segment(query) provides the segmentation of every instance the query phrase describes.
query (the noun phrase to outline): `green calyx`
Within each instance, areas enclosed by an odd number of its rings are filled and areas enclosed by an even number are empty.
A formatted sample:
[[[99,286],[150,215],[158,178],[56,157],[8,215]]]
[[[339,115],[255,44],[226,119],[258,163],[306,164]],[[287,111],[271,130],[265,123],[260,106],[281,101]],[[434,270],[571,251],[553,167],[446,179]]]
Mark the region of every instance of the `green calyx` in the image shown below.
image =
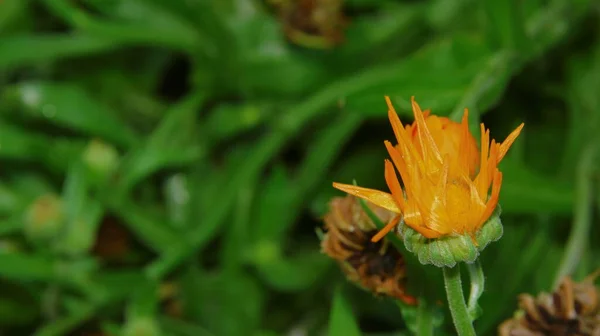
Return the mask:
[[[440,267],[453,267],[459,262],[471,263],[475,261],[483,249],[490,243],[499,240],[503,233],[503,228],[500,217],[501,210],[499,204],[494,212],[475,235],[478,244],[477,247],[469,234],[457,235],[451,235],[434,239],[428,239],[413,229],[408,226],[402,221],[398,228],[398,232],[404,243],[407,250],[417,255],[420,263],[425,265],[430,264]]]

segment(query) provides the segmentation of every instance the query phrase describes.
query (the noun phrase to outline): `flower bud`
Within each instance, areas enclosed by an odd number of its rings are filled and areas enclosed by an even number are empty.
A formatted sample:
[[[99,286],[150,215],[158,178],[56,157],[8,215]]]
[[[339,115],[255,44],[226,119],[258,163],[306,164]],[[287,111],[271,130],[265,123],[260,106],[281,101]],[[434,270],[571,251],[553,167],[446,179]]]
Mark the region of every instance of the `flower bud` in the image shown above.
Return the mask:
[[[125,336],[157,336],[161,335],[160,329],[155,320],[150,317],[137,317],[129,320],[124,327],[123,334]]]
[[[489,131],[480,123],[481,144],[479,149],[469,128],[468,112],[465,108],[461,123],[457,123],[447,118],[433,115],[428,111],[423,111],[412,97],[412,105],[415,122],[411,125],[403,125],[390,100],[386,97],[389,119],[397,141],[397,145],[384,141],[391,159],[385,161],[384,175],[390,193],[347,184],[334,183],[334,187],[355,196],[362,198],[397,214],[372,240],[376,241],[396,227],[405,242],[407,249],[417,254],[419,261],[424,264],[431,264],[441,267],[453,267],[458,261],[473,262],[484,247],[502,236],[502,225],[499,217],[500,209],[498,204],[503,175],[498,166],[522,130],[524,125],[520,125],[501,143],[491,140]]]
[[[64,216],[62,200],[56,195],[52,194],[46,194],[36,199],[25,212],[24,225],[24,231],[26,236],[31,240],[35,242],[47,242],[56,236],[60,230],[64,227]]]
[[[94,139],[87,146],[83,154],[83,160],[91,171],[98,179],[102,179],[114,172],[119,162],[119,155],[116,149],[112,146],[98,139]]]

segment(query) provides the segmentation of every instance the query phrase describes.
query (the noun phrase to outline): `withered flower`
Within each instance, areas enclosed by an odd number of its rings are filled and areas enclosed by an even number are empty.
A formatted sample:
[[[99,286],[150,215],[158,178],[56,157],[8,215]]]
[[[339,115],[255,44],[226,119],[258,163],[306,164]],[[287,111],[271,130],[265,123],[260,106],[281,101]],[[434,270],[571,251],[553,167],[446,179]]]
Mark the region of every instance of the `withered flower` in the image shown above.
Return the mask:
[[[321,244],[323,252],[339,263],[349,280],[378,295],[385,295],[399,299],[408,304],[416,304],[416,299],[405,292],[406,280],[406,270],[403,257],[398,250],[385,239],[373,243],[372,238],[379,230],[362,207],[358,199],[349,195],[345,197],[335,197],[330,203],[330,211],[324,216],[326,234]],[[367,202],[368,206],[379,219],[384,222],[389,220],[396,214]]]
[[[600,293],[594,284],[594,280],[600,274],[600,270],[578,283],[574,282],[570,277],[565,277],[555,292],[551,294],[542,293],[536,298],[528,294],[519,295],[519,306],[521,310],[512,318],[501,324],[498,330],[500,336],[540,336],[544,335],[555,336],[563,335],[578,336],[600,336]]]
[[[322,49],[334,47],[343,41],[343,30],[347,24],[347,20],[342,11],[342,6],[343,0],[271,0],[269,1],[277,7],[284,31],[287,37],[291,42],[305,47]]]
[[[421,263],[452,267],[459,261],[473,262],[487,244],[500,238],[502,234],[498,203],[503,174],[497,167],[523,128],[523,123],[501,143],[491,140],[489,131],[481,124],[481,146],[479,150],[468,126],[468,112],[465,108],[461,123],[423,111],[412,97],[412,107],[416,122],[405,127],[401,122],[390,100],[386,97],[389,119],[396,137],[397,145],[384,141],[392,161],[385,160],[385,177],[390,193],[346,184],[334,183],[334,187],[388,209],[396,214],[384,229],[373,238],[375,242],[397,226],[408,250],[417,254]],[[396,173],[400,174],[402,185]]]

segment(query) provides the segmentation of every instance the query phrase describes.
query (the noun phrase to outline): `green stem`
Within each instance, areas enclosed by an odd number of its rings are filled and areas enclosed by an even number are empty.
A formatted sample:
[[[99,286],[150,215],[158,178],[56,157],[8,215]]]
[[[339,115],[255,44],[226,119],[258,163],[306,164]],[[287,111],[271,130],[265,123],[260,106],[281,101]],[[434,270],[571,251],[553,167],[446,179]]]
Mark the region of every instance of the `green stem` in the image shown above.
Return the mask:
[[[431,308],[428,301],[422,294],[419,300],[419,304],[417,312],[417,335],[422,336],[432,336],[434,329],[433,318]]]
[[[472,321],[476,320],[479,315],[478,301],[484,291],[485,279],[481,264],[478,258],[474,263],[467,264],[467,268],[469,273],[471,286],[470,291],[468,303],[468,310],[471,317]]]
[[[446,267],[443,268],[443,272],[445,287],[447,295],[448,304],[458,336],[476,336],[475,331],[473,327],[467,306],[464,299],[461,281],[459,263],[453,268]]]
[[[595,165],[594,159],[597,151],[597,146],[595,142],[585,149],[580,158],[577,169],[576,194],[573,225],[567,243],[563,257],[554,280],[553,288],[557,288],[560,282],[564,276],[572,274],[580,260],[588,244],[591,225],[591,221],[593,201],[593,189],[592,182]]]

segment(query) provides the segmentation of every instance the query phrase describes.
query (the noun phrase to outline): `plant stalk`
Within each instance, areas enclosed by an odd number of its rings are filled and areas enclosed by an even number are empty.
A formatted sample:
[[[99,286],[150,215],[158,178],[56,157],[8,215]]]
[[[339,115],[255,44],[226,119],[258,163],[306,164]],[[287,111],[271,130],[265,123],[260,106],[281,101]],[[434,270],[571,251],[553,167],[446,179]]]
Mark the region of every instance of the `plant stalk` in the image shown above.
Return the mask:
[[[419,299],[419,304],[417,312],[417,328],[419,336],[430,336],[434,335],[434,326],[432,313],[430,305],[428,301],[423,294]]]
[[[443,274],[449,309],[458,335],[461,336],[476,336],[475,332],[467,306],[464,299],[461,281],[459,263],[453,268],[446,267],[443,268]]]
[[[467,268],[469,273],[470,279],[470,291],[468,303],[468,310],[471,317],[472,321],[475,321],[480,313],[478,306],[478,301],[484,291],[485,279],[482,267],[478,258],[474,263],[467,264]]]
[[[595,166],[595,158],[598,148],[595,142],[586,148],[582,154],[577,167],[577,175],[574,216],[573,224],[561,262],[554,280],[553,288],[557,288],[563,277],[572,274],[577,266],[589,242],[589,237],[592,219],[593,199],[593,192],[594,192],[592,180]]]

